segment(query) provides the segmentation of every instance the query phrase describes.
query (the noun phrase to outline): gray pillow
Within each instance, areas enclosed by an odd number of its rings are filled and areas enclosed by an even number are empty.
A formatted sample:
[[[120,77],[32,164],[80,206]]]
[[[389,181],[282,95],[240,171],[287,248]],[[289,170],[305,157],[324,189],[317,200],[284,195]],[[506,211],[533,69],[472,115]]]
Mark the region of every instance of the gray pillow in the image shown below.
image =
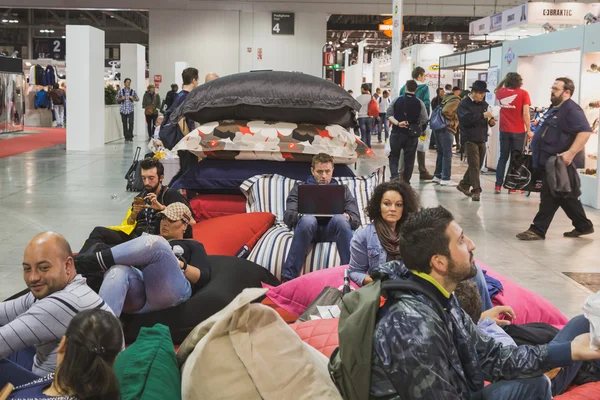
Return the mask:
[[[259,71],[228,75],[206,83],[192,91],[178,109],[173,112],[172,121],[178,120],[183,115],[200,123],[231,119],[275,121],[332,125],[336,124],[348,128],[355,127],[357,123],[355,113],[362,107],[352,96],[333,82],[298,72],[270,71]]]

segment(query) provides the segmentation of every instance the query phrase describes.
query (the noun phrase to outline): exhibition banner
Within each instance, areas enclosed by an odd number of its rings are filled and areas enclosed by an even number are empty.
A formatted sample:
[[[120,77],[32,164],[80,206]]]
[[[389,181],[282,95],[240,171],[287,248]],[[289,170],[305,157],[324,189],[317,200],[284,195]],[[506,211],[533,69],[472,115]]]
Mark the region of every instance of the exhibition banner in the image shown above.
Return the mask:
[[[490,16],[471,22],[469,31],[471,38],[507,30],[525,25],[541,26],[545,24],[549,24],[555,26],[567,25],[572,26],[585,25],[584,17],[590,13],[598,18],[600,11],[600,3],[575,3],[573,2],[565,3],[531,2],[510,9],[498,14]]]

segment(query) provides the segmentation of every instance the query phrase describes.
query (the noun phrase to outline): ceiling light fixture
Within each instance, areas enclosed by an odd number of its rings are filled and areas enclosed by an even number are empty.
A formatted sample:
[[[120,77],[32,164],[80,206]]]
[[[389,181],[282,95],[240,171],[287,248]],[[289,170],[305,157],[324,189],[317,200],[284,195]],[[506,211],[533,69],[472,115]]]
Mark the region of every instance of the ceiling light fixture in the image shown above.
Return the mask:
[[[5,19],[4,19],[3,18],[2,23],[7,23],[10,21]]]
[[[328,44],[331,45],[334,43],[331,41],[329,41]]]
[[[66,36],[64,35],[63,34],[62,39],[66,39]]]

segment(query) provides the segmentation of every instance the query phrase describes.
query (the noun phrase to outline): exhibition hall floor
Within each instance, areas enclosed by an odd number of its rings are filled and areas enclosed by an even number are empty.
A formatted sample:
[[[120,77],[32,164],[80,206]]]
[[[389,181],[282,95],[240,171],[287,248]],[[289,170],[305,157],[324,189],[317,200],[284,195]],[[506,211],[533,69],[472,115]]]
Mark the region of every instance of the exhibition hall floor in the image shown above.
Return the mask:
[[[64,234],[76,252],[94,226],[119,224],[135,194],[125,191],[124,175],[131,163],[135,146],[139,144],[145,149],[146,142],[137,139],[133,144],[120,142],[111,143],[96,151],[88,152],[65,152],[64,144],[0,159],[0,271],[0,300],[24,288],[21,265],[24,247],[33,236],[42,231],[51,230]],[[600,242],[600,212],[586,207],[587,215],[595,224],[598,233],[578,239],[564,239],[561,234],[572,229],[570,222],[559,209],[545,241],[523,242],[516,239],[515,234],[527,229],[538,208],[539,196],[535,193],[528,198],[523,195],[508,195],[505,190],[500,196],[493,193],[494,176],[484,175],[481,202],[473,202],[454,188],[418,183],[418,176],[414,174],[412,184],[421,197],[424,206],[443,205],[452,211],[466,233],[476,244],[475,257],[507,277],[547,298],[569,317],[579,314],[583,303],[591,292],[566,276],[562,272],[600,272],[597,254]],[[359,163],[356,174],[365,174],[388,162],[383,156],[383,145],[377,143],[373,137],[374,146],[379,160]],[[465,164],[456,156],[453,160],[453,179],[458,182],[465,169]],[[432,171],[435,161],[435,152],[431,151],[426,162]]]

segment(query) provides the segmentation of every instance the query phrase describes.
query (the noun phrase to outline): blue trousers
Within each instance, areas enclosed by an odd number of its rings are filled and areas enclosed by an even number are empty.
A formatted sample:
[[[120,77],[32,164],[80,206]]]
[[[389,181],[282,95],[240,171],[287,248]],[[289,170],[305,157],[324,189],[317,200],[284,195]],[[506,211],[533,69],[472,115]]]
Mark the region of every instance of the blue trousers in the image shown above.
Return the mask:
[[[383,128],[385,132],[385,140],[387,140],[389,136],[389,123],[386,117],[386,113],[380,113],[379,116],[380,117],[378,125],[378,141],[381,142],[382,140],[381,136],[382,130]]]
[[[341,265],[345,265],[349,264],[350,258],[350,244],[353,234],[350,224],[343,215],[334,215],[326,225],[320,225],[314,216],[305,215],[300,218],[294,230],[294,234],[288,254],[282,268],[282,278],[287,279],[293,279],[299,276],[303,264],[309,247],[311,243],[320,242],[335,242],[341,259]]]
[[[544,376],[534,378],[504,381],[500,381],[487,386],[482,390],[471,397],[472,400],[530,400],[552,400],[552,395],[550,388],[550,381]]]
[[[34,347],[32,347],[23,349],[12,354],[6,358],[0,358],[0,389],[4,387],[8,382],[16,386],[25,384],[40,378],[39,376],[32,372],[33,361],[36,351]]]
[[[451,176],[452,151],[452,147],[454,139],[454,133],[447,129],[433,132],[436,146],[437,154],[436,166],[434,176],[442,180],[450,180]]]
[[[373,119],[370,117],[363,117],[358,119],[361,136],[361,140],[369,147],[371,147],[371,131],[373,123]]]
[[[153,235],[144,235],[114,247],[111,250],[116,265],[111,267],[105,274],[99,294],[111,308],[117,317],[124,311],[130,313],[145,313],[169,308],[184,302],[191,297],[192,292],[191,285],[180,268],[179,263],[167,241],[161,237]],[[142,271],[132,266],[145,266]]]

